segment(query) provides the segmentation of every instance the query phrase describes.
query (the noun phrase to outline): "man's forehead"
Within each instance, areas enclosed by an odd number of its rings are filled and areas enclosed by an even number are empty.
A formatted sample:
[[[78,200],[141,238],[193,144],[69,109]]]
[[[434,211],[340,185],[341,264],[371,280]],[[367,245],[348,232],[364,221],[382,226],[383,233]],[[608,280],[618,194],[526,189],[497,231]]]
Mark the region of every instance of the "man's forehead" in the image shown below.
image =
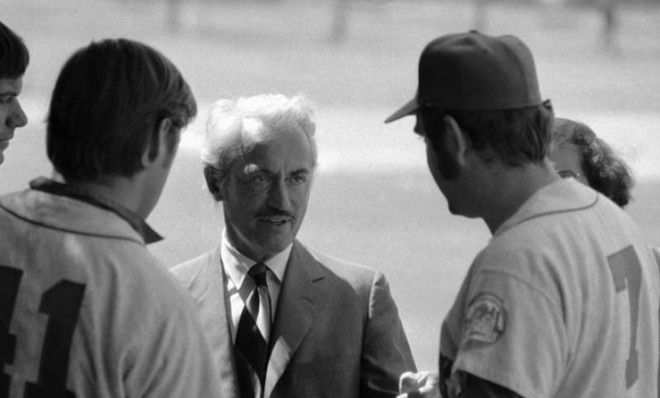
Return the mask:
[[[22,76],[17,78],[0,78],[0,94],[19,94],[22,89]]]
[[[282,172],[286,174],[294,173],[303,170],[311,170],[313,167],[313,159],[311,153],[303,150],[297,152],[293,154],[279,150],[275,150],[264,142],[258,143],[236,161],[237,170],[243,173],[249,173],[262,172],[275,173]]]

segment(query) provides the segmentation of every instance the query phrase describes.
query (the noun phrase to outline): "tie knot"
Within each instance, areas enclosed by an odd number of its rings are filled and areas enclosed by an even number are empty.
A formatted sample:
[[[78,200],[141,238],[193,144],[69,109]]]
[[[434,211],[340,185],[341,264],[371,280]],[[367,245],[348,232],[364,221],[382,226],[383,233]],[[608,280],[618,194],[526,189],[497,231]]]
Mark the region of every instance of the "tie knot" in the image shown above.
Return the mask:
[[[254,265],[249,269],[248,274],[254,281],[258,287],[266,287],[267,285],[266,279],[268,268],[265,264],[259,262]]]

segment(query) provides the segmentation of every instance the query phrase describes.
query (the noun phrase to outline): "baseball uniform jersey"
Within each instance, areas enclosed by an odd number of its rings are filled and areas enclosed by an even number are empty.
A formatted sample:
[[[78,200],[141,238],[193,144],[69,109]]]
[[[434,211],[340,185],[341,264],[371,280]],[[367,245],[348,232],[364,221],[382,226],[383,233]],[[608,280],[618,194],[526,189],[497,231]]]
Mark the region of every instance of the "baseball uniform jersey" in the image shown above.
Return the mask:
[[[26,398],[47,397],[55,398],[110,397],[218,397],[219,382],[192,302],[167,271],[146,249],[143,237],[123,218],[114,212],[70,197],[30,189],[0,198],[0,338],[0,397]]]
[[[441,336],[441,355],[454,362],[449,377],[442,381],[450,396],[460,391],[460,370],[508,388],[526,398],[557,397],[657,397],[660,276],[653,254],[633,221],[612,202],[572,179],[563,179],[541,189],[525,202],[515,214],[496,230],[489,244],[474,260],[455,302],[443,324]]]

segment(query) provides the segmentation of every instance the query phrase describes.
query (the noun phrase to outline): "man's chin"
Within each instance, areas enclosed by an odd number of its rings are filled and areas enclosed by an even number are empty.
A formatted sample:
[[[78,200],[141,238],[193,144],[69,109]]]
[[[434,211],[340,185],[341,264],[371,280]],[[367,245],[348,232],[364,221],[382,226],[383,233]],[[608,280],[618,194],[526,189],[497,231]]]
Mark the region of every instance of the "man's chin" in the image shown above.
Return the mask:
[[[448,202],[448,208],[449,212],[453,215],[463,215],[460,210],[456,205],[450,202]]]
[[[464,208],[462,209],[451,203],[448,203],[448,208],[449,212],[453,215],[459,216],[463,216],[469,218],[473,218],[477,217],[477,216],[470,214]]]
[[[288,238],[284,239],[280,239],[268,241],[262,246],[262,252],[267,253],[271,257],[283,251],[292,243],[294,238]]]
[[[481,215],[468,212],[464,210],[458,209],[456,207],[449,205],[448,208],[449,211],[452,215],[465,217],[470,219],[481,218]]]

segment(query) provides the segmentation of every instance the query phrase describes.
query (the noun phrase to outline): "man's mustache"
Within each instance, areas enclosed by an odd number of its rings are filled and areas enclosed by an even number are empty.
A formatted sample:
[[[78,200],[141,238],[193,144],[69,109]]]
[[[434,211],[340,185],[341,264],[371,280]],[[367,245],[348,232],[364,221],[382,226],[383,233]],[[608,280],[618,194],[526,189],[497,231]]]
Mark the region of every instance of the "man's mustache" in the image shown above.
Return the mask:
[[[296,218],[294,214],[288,211],[277,209],[270,209],[272,210],[256,213],[256,217],[260,218],[265,217],[280,216],[292,218]]]

